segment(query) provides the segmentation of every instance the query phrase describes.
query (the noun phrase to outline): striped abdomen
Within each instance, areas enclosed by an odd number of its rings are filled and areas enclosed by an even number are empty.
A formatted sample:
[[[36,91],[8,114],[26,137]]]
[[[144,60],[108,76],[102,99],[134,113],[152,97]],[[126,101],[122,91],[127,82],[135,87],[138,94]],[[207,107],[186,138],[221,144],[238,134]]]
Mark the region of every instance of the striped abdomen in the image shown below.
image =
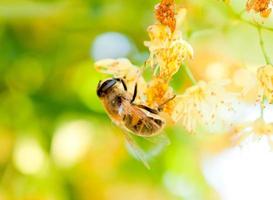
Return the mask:
[[[137,135],[144,136],[151,136],[158,132],[164,125],[164,121],[161,120],[150,116],[145,115],[145,117],[131,116],[133,115],[128,114],[124,115],[123,120],[125,127]]]

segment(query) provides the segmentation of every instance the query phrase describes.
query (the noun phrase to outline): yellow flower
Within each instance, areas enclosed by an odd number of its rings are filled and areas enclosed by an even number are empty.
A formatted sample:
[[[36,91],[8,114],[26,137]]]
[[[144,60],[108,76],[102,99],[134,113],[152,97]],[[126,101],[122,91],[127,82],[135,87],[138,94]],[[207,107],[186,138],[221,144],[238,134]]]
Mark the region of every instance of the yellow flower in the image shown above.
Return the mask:
[[[146,99],[146,104],[151,107],[156,108],[160,105],[164,103],[175,95],[172,88],[165,82],[162,79],[158,78],[154,78],[153,80],[148,83],[147,89],[145,93],[147,98]],[[163,110],[168,116],[168,118],[170,118],[173,111],[174,105],[174,100],[170,101],[164,105]]]
[[[253,122],[252,123],[248,129],[250,133],[251,134],[255,137],[253,138],[258,140],[257,141],[264,137],[266,138],[271,149],[273,149],[273,137],[272,139],[273,131],[273,123],[267,123],[262,119],[260,118]],[[248,135],[244,136],[247,137]]]
[[[122,77],[126,76],[129,79],[134,77],[138,74],[140,74],[140,72],[139,68],[133,65],[128,59],[123,58],[121,59],[105,59],[98,61],[95,63],[95,67],[98,71],[106,74],[110,74],[115,76],[116,77]]]
[[[257,101],[258,91],[258,83],[256,74],[256,70],[255,72],[250,70],[251,69],[243,68],[238,68],[234,73],[232,78],[233,78],[234,87],[238,88],[241,94],[240,100],[241,100],[244,102],[250,103],[254,103]]]
[[[210,124],[214,123],[216,118],[219,113],[219,108],[224,108],[228,111],[233,111],[232,102],[235,98],[235,94],[228,92],[224,86],[228,83],[224,82],[219,83],[215,82],[205,83],[207,82],[200,81],[198,84],[187,89],[184,94],[177,97],[176,103],[172,117],[175,122],[180,121],[187,131],[191,132],[195,132],[199,125],[203,125]]]
[[[246,10],[248,11],[253,10],[257,13],[261,13],[259,14],[263,17],[268,17],[270,15],[272,8],[271,9],[272,5],[272,0],[248,0],[246,6]]]
[[[251,136],[253,140],[259,140],[263,137],[266,137],[268,140],[269,144],[273,149],[273,143],[272,139],[273,131],[273,123],[266,123],[263,119],[259,118],[254,121],[253,121],[243,124],[236,125],[232,134],[234,135],[233,138],[233,140],[235,144],[239,144],[243,141]]]
[[[259,85],[259,89],[260,97],[263,98],[263,97],[267,98],[268,102],[271,104],[273,104],[273,66],[272,65],[268,65],[258,68],[257,77]]]
[[[150,37],[150,41],[144,44],[149,48],[150,56],[147,62],[154,70],[156,78],[160,78],[166,82],[170,81],[172,77],[178,70],[181,67],[182,63],[193,56],[193,50],[190,44],[184,40],[183,40],[181,32],[176,29],[172,32],[169,27],[161,24],[156,24],[148,27],[148,32]],[[185,15],[185,9],[181,9],[176,16],[176,19],[181,22]]]
[[[252,123],[251,127],[253,132],[254,133],[258,135],[272,135],[273,133],[273,123],[265,123],[265,121],[261,119],[260,119],[256,120],[256,121]]]

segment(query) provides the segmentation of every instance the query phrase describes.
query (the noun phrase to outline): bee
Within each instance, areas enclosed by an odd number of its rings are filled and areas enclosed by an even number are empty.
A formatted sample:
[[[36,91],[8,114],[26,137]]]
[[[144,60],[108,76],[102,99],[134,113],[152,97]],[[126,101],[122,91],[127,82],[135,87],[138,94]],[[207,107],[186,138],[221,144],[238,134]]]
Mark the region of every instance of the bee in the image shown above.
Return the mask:
[[[159,114],[162,110],[164,105],[170,101],[175,98],[175,96],[169,99],[162,104],[156,109],[151,108],[145,105],[139,104],[135,104],[134,102],[137,96],[137,84],[135,84],[133,95],[129,92],[128,92],[126,84],[124,80],[120,78],[111,78],[113,79],[108,79],[102,82],[100,81],[97,87],[97,94],[105,108],[107,113],[114,123],[126,130],[138,136],[147,137],[151,137],[157,135],[165,127],[166,123],[165,121]]]
[[[111,79],[107,79],[102,82],[99,82],[97,88],[97,95],[100,99],[105,109],[109,116],[116,125],[124,129],[126,141],[129,146],[127,146],[136,157],[137,158],[142,161],[145,166],[150,169],[147,159],[156,154],[159,153],[164,146],[169,144],[168,138],[164,135],[159,135],[159,134],[165,126],[166,124],[165,120],[159,115],[163,109],[164,105],[176,97],[174,96],[166,101],[162,104],[156,109],[151,108],[145,105],[139,104],[134,103],[137,96],[137,84],[135,84],[133,94],[128,91],[126,84],[124,80],[120,78],[113,78]],[[132,136],[127,133],[131,133],[137,136],[143,137],[149,140],[153,143],[159,143],[156,147],[148,152],[143,152],[136,142]]]

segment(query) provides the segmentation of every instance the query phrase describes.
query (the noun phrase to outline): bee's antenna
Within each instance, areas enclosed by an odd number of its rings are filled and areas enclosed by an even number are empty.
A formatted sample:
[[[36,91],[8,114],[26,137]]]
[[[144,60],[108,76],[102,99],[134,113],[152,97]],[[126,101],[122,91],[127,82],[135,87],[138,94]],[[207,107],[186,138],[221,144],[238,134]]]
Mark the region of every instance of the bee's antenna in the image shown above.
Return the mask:
[[[115,78],[115,80],[121,82],[123,86],[125,91],[127,91],[127,87],[123,79],[119,78]]]

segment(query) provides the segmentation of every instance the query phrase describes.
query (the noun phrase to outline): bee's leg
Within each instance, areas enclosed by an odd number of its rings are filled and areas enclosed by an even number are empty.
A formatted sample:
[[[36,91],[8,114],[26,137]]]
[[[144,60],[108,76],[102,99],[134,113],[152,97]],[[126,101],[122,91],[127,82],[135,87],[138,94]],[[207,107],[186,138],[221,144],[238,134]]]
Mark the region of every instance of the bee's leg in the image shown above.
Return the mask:
[[[176,97],[176,95],[174,95],[174,96],[168,99],[164,102],[158,106],[158,110],[160,113],[163,109],[164,105],[165,105]]]
[[[114,79],[122,83],[123,86],[125,91],[127,91],[127,87],[123,79],[119,78]]]
[[[136,106],[145,110],[149,112],[154,114],[158,114],[158,110],[154,109],[144,105],[136,105]]]
[[[137,95],[137,83],[140,78],[142,75],[146,67],[146,60],[145,63],[141,68],[140,71],[139,69],[135,79],[135,84],[133,96],[131,102],[132,103],[133,103]]]
[[[132,96],[131,103],[133,103],[137,95],[137,84],[136,82],[134,89],[133,98]]]

